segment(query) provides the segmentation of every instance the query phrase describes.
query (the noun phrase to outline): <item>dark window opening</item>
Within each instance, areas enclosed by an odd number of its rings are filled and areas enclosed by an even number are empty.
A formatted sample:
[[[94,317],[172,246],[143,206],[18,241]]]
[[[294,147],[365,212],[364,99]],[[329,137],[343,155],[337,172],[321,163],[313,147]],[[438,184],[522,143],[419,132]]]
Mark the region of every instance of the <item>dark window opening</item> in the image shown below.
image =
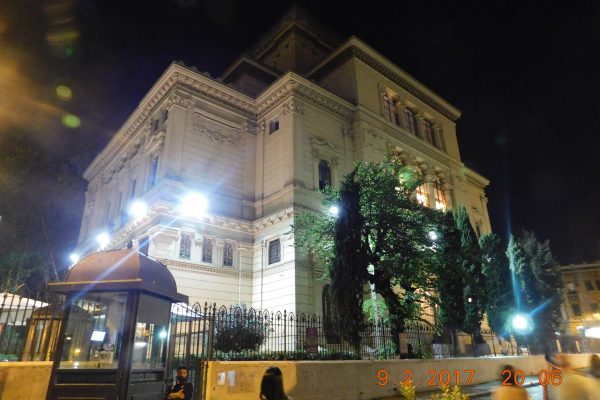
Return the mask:
[[[270,242],[269,241],[268,254],[268,264],[271,264],[276,263],[281,261],[281,246],[280,241],[281,240],[277,239]]]
[[[324,160],[320,160],[319,165],[319,189],[322,190],[326,188],[324,187],[331,186],[331,171],[328,162]]]

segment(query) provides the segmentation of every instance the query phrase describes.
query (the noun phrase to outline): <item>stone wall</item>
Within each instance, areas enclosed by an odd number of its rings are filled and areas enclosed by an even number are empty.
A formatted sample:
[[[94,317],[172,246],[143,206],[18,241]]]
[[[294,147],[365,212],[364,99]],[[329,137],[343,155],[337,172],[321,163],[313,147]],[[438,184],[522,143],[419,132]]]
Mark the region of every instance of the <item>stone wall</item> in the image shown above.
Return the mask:
[[[428,386],[428,382],[433,376],[430,370],[436,371],[435,381],[439,382],[439,375],[442,370],[448,370],[453,385],[456,378],[454,371],[460,371],[461,384],[465,386],[470,374],[464,370],[475,370],[471,384],[476,384],[498,380],[503,366],[509,364],[524,371],[528,375],[538,375],[540,370],[547,367],[543,356],[438,359],[424,360],[349,361],[247,362],[209,362],[207,400],[233,399],[240,400],[254,400],[258,398],[261,378],[266,368],[272,365],[278,366],[283,371],[285,391],[296,400],[362,400],[382,398],[398,395],[401,382],[412,372],[412,380],[418,391],[431,390],[436,386]],[[581,368],[589,365],[590,354],[570,355],[573,368]],[[379,370],[382,378],[386,372],[389,380],[386,385],[381,385],[377,375]]]
[[[41,400],[45,398],[52,368],[52,362],[5,362],[0,364],[0,400]]]

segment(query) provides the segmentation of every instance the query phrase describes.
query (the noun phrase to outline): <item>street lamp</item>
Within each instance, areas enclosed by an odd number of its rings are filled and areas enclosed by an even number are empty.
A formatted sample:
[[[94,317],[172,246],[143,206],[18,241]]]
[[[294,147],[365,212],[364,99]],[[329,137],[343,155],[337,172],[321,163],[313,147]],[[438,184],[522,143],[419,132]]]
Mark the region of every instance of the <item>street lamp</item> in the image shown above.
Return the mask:
[[[518,313],[512,316],[511,325],[515,331],[515,332],[520,334],[524,334],[528,333],[533,330],[533,325],[530,317],[526,314]]]
[[[339,208],[336,206],[334,205],[330,207],[329,211],[332,216],[337,217],[339,214]]]
[[[429,238],[433,241],[435,241],[438,239],[438,235],[437,232],[433,231],[430,231],[428,234]]]

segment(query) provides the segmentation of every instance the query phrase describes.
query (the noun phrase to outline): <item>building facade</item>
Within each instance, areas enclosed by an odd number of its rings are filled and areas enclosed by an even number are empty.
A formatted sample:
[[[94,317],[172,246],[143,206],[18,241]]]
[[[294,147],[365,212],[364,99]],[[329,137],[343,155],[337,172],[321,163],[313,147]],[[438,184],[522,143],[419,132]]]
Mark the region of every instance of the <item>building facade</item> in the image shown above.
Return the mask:
[[[356,161],[383,161],[388,154],[413,167],[426,181],[417,191],[417,199],[430,207],[445,208],[464,205],[478,234],[491,231],[484,189],[490,182],[461,163],[456,131],[460,111],[355,36],[344,39],[299,8],[293,6],[255,45],[241,56],[217,79],[179,63],[171,64],[83,175],[89,182],[78,248],[82,254],[97,250],[96,235],[107,233],[108,247],[120,248],[130,240],[141,242],[149,238],[149,254],[163,261],[173,271],[179,290],[195,301],[228,304],[242,303],[261,309],[321,313],[323,284],[319,267],[310,263],[295,243],[290,229],[295,214],[308,210],[322,210],[320,188],[330,184],[336,187],[343,176],[351,171]],[[181,212],[180,201],[191,192],[201,192],[208,200],[208,209],[203,216],[190,217]],[[135,199],[143,199],[149,206],[148,214],[139,218],[128,217],[127,209]]]
[[[561,311],[564,323],[564,333],[572,335],[582,335],[596,338],[600,338],[600,261],[583,264],[561,266],[562,275],[565,286]]]

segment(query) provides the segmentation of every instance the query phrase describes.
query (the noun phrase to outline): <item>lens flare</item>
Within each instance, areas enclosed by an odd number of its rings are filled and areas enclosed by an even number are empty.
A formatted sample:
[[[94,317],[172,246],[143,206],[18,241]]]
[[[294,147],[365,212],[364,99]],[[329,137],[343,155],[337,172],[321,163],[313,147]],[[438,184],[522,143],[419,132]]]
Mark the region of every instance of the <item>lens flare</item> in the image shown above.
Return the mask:
[[[64,85],[60,85],[56,87],[56,93],[59,98],[63,100],[71,100],[72,96],[72,92],[70,88]]]
[[[71,114],[67,114],[62,117],[62,123],[67,127],[71,128],[75,128],[79,127],[81,122],[79,118],[76,116]]]

